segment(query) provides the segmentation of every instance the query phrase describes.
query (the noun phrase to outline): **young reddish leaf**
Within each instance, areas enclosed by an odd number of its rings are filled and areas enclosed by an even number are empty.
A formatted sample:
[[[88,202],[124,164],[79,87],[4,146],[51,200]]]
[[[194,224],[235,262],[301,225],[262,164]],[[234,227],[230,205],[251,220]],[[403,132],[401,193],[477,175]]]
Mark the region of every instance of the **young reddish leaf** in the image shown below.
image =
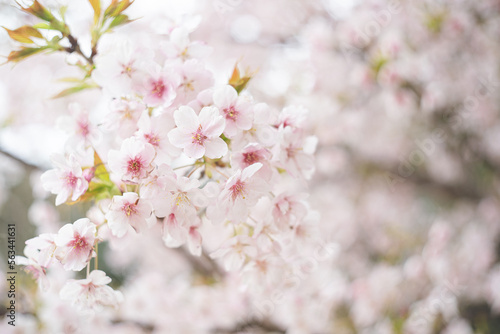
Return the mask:
[[[7,61],[10,62],[18,62],[27,58],[28,57],[47,49],[46,45],[45,47],[33,48],[22,48],[19,50],[15,51],[11,51],[8,57]]]
[[[104,17],[112,16],[111,15],[111,13],[115,11],[115,10],[118,5],[118,0],[112,0],[110,4],[106,9],[104,13]]]
[[[8,33],[9,35],[12,39],[22,43],[33,43],[33,42],[29,37],[43,38],[43,37],[38,30],[33,28],[33,27],[28,26],[24,26],[17,29],[13,30],[3,27]]]
[[[114,13],[114,17],[115,16],[119,14],[128,8],[134,1],[135,0],[130,1],[128,0],[124,0],[120,2],[118,7],[116,13]]]
[[[55,18],[48,9],[44,7],[36,0],[35,0],[31,6],[26,8],[20,5],[21,9],[22,10],[28,13],[38,17],[46,21],[52,22],[51,21],[55,20]]]
[[[94,24],[97,24],[99,21],[101,13],[101,5],[100,0],[89,0],[89,2],[93,8],[94,12]]]
[[[104,16],[105,17],[115,17],[117,16],[131,5],[134,1],[126,0],[120,1],[116,0],[112,0],[111,4],[108,7],[105,11]]]
[[[255,73],[255,72],[252,73],[247,69],[245,74],[242,77],[238,68],[238,64],[236,64],[231,77],[229,80],[229,85],[230,85],[239,93],[245,88],[248,83]]]
[[[239,64],[235,64],[235,65],[231,78],[229,80],[229,84],[232,85],[240,81],[240,72],[237,65]]]
[[[34,42],[27,36],[14,30],[10,30],[7,28],[3,27],[7,32],[8,33],[10,38],[18,42],[29,44],[33,44]]]

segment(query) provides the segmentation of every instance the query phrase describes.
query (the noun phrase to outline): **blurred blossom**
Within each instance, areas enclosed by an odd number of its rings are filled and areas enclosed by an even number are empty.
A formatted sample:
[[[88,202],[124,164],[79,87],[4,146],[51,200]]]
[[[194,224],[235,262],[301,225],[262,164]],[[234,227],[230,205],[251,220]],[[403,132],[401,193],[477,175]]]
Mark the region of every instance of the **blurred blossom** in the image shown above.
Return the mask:
[[[136,1],[125,12],[134,22],[115,28],[100,39],[87,79],[100,87],[52,100],[80,71],[81,54],[59,52],[31,57],[15,65],[0,66],[0,150],[15,158],[0,155],[0,201],[3,221],[19,214],[18,186],[29,176],[34,202],[21,204],[37,234],[29,237],[19,263],[35,279],[20,279],[16,328],[21,333],[252,333],[471,334],[479,331],[499,333],[500,305],[500,173],[499,62],[500,5],[498,0],[473,1],[333,0],[224,0],[156,1]],[[87,56],[91,54],[93,14],[89,1],[39,0],[51,10],[67,4],[66,21]],[[0,1],[0,20],[8,29],[41,22],[12,9],[9,1]],[[0,53],[5,56],[20,45],[0,31]],[[34,230],[19,221],[18,232]],[[12,330],[2,322],[0,332]],[[51,39],[59,33],[43,31]],[[62,203],[78,202],[62,210]],[[103,10],[114,1],[102,1]]]

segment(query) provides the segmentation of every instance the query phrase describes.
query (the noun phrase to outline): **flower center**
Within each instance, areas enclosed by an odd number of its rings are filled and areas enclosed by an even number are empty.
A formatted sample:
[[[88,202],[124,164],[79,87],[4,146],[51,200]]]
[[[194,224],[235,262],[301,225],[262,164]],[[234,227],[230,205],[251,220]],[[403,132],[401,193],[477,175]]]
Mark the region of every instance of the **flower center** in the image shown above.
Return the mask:
[[[186,193],[182,192],[179,192],[176,198],[176,206],[178,206],[183,203],[188,202],[189,202],[188,198]]]
[[[83,137],[87,137],[89,133],[90,132],[88,123],[84,121],[79,121],[78,124],[80,133],[81,133]]]
[[[128,173],[133,174],[131,175],[138,176],[141,172],[141,170],[143,166],[142,163],[139,158],[136,157],[136,158],[129,160],[127,168]]]
[[[133,112],[135,111],[131,110],[128,106],[121,110],[118,110],[119,113],[121,113],[121,119],[124,120],[128,120],[133,119]]]
[[[71,187],[74,188],[76,185],[78,178],[75,176],[71,172],[67,174],[64,179],[66,180],[66,184]]]
[[[194,84],[193,86],[194,81],[192,80],[185,79],[184,83],[180,86],[183,86],[185,89],[185,91],[194,91],[195,89]]]
[[[164,86],[163,80],[159,79],[158,81],[153,81],[152,84],[152,88],[151,93],[157,97],[160,98],[162,97],[166,89],[165,84]]]
[[[123,211],[125,212],[126,216],[130,216],[137,213],[136,206],[136,204],[132,203],[126,203],[122,208]]]
[[[286,148],[287,158],[290,159],[294,158],[299,151],[301,151],[301,148],[293,147],[288,147]]]
[[[247,165],[251,165],[256,162],[260,161],[260,156],[255,152],[249,152],[247,153],[243,153],[244,161]]]
[[[160,146],[159,145],[159,137],[152,133],[149,134],[145,134],[144,136],[147,141],[152,145],[156,147]]]
[[[245,198],[244,194],[245,188],[245,183],[240,180],[238,180],[235,184],[230,187],[231,197],[234,202],[240,195],[244,200]]]
[[[208,138],[207,136],[203,134],[201,124],[195,133],[193,133],[192,139],[192,143],[200,145],[203,145],[205,140]]]
[[[234,106],[230,106],[232,107],[226,108],[223,110],[225,114],[226,119],[233,120],[231,121],[236,121],[237,117],[239,113],[238,111],[234,109]]]
[[[130,78],[132,73],[135,71],[132,66],[133,66],[134,61],[130,61],[130,62],[126,64],[122,64],[122,69],[123,67],[121,74],[125,74],[126,75]]]
[[[78,250],[86,249],[88,246],[88,244],[84,237],[78,234],[75,234],[73,239],[69,244],[69,246],[74,248]]]

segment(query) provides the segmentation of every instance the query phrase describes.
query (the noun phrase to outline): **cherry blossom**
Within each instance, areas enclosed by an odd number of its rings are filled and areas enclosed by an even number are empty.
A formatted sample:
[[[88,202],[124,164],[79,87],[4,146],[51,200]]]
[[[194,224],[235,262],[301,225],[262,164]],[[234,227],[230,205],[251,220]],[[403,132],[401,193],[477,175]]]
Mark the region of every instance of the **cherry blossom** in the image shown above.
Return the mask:
[[[236,166],[242,169],[246,168],[256,163],[261,163],[262,165],[261,169],[258,172],[259,175],[268,181],[270,179],[273,173],[273,168],[270,162],[272,157],[272,153],[267,149],[263,147],[258,144],[249,144],[241,151],[234,154],[231,158],[231,162]]]
[[[185,61],[189,59],[201,59],[207,57],[211,52],[211,47],[200,41],[195,41],[191,42],[189,39],[189,33],[187,29],[183,27],[178,27],[171,32],[170,37],[170,41],[164,44],[164,46],[162,50],[167,57],[172,58],[177,58]]]
[[[278,131],[274,124],[278,121],[276,120],[278,112],[265,103],[258,103],[253,106],[253,123],[251,128],[237,133],[232,140],[233,147],[236,150],[250,144],[258,143],[265,147],[271,147],[276,144],[278,137]]]
[[[214,107],[204,107],[198,116],[191,107],[183,106],[174,112],[174,119],[177,127],[169,132],[168,136],[172,144],[177,147],[182,148],[187,156],[194,159],[199,159],[205,155],[209,158],[215,159],[224,156],[227,152],[227,144],[219,137],[223,132],[225,124],[223,117],[219,113],[218,109]]]
[[[143,99],[146,105],[155,107],[156,106],[168,106],[172,103],[176,96],[176,90],[180,83],[180,78],[178,74],[172,71],[168,72],[158,68],[153,69],[155,70],[150,70],[151,74],[145,76],[139,88],[139,89],[144,95]]]
[[[29,249],[32,254],[36,254],[30,250],[33,250],[37,253],[36,260],[40,265],[44,267],[48,267],[52,262],[54,258],[54,254],[56,249],[55,238],[55,234],[47,233],[42,233],[38,237],[32,238],[26,241],[26,245],[25,252]]]
[[[174,208],[171,213],[164,218],[163,231],[163,239],[167,247],[171,247],[175,248],[181,246],[187,242],[189,250],[193,255],[200,256],[202,251],[201,247],[202,241],[202,237],[198,230],[198,228],[201,224],[200,218],[193,216],[187,221],[183,215]]]
[[[181,77],[181,82],[177,90],[176,99],[174,103],[187,104],[195,99],[200,92],[213,86],[213,76],[211,72],[204,68],[203,63],[193,59],[191,59],[177,66],[177,70]]]
[[[96,68],[92,73],[92,78],[99,84],[115,96],[119,96],[129,94],[133,92],[133,88],[140,79],[143,74],[145,62],[151,61],[153,54],[144,48],[139,48],[135,47],[130,39],[127,38],[110,41],[107,45],[103,45],[95,60]]]
[[[477,327],[495,333],[495,317],[500,309],[498,247],[500,214],[498,196],[500,150],[498,144],[498,0],[419,2],[371,0],[342,2],[330,1],[200,1],[136,2],[117,17],[112,8],[131,5],[131,1],[98,2],[68,1],[66,15],[55,14],[53,1],[38,0],[61,22],[50,22],[55,38],[38,29],[50,42],[47,50],[66,55],[67,67],[50,53],[23,61],[12,69],[0,67],[0,117],[5,126],[1,139],[4,150],[44,169],[46,150],[61,152],[63,168],[53,167],[60,175],[69,170],[90,185],[85,193],[64,183],[53,191],[65,201],[76,201],[70,213],[89,217],[88,235],[62,228],[61,218],[33,205],[29,217],[42,235],[29,241],[20,262],[47,290],[25,288],[27,280],[18,281],[21,295],[18,327],[21,332],[135,333],[144,331],[183,333],[230,333],[241,332],[314,333],[344,332],[373,333],[472,333]],[[51,141],[56,117],[73,113],[69,101],[85,106],[84,114],[64,120],[70,139]],[[61,77],[70,90],[86,89],[58,99],[45,99],[58,93],[51,84]],[[31,174],[36,201],[46,203],[48,194],[36,183],[43,171]],[[61,298],[88,310],[106,308],[91,321]],[[7,190],[15,183],[0,163],[0,187]],[[79,237],[90,244],[80,253],[68,244]],[[38,148],[23,156],[26,137]],[[30,35],[32,48],[47,41]],[[87,263],[87,275],[73,272]],[[0,201],[9,200],[7,191],[0,192]],[[206,57],[211,45],[214,57]],[[92,137],[96,129],[102,140]]]
[[[108,156],[108,162],[110,170],[123,180],[126,181],[137,181],[144,178],[148,175],[152,168],[151,164],[155,156],[155,149],[151,144],[143,142],[133,137],[123,141],[120,151],[114,150],[110,150]]]
[[[173,176],[169,177],[168,176],[162,180],[164,187],[163,191],[162,191],[152,199],[154,207],[155,213],[158,217],[166,217],[174,211],[179,212],[182,220],[189,220],[196,216],[197,209],[207,205],[207,200],[202,192],[199,188],[200,184],[199,180],[182,176],[180,177]]]
[[[88,181],[83,173],[81,165],[79,164],[75,155],[71,155],[66,159],[59,155],[55,155],[52,159],[53,164],[58,168],[54,169],[45,172],[41,177],[44,188],[52,193],[57,195],[56,200],[56,205],[60,205],[65,202],[70,198],[72,201],[76,201],[79,197],[85,193],[88,188]]]
[[[247,258],[247,257],[252,258],[257,255],[257,249],[254,240],[248,237],[244,236],[236,236],[226,241],[219,249],[209,255],[214,259],[221,258],[224,264],[225,269],[229,271],[234,271],[240,269],[243,265]]]
[[[170,163],[173,159],[180,155],[180,150],[172,145],[168,139],[167,134],[174,126],[174,122],[172,116],[166,113],[156,116],[150,117],[147,112],[144,112],[137,124],[139,128],[137,132],[137,138],[152,145],[156,152],[156,156],[155,160],[157,164],[166,163]]]
[[[121,97],[123,98],[114,99],[110,104],[110,111],[104,118],[102,125],[103,129],[107,131],[117,131],[117,135],[123,138],[127,138],[137,131],[138,121],[143,113],[146,109],[146,106],[138,100]]]
[[[273,217],[276,221],[281,227],[289,227],[288,224],[293,225],[299,224],[309,211],[305,200],[308,196],[305,194],[298,194],[284,193],[273,199],[273,209],[272,211]]]
[[[246,218],[249,212],[249,208],[255,205],[259,199],[269,188],[263,179],[254,175],[262,167],[262,163],[256,163],[242,170],[238,170],[232,177],[228,179],[218,197],[217,207],[211,207],[207,210],[210,218],[218,222],[222,215],[229,220],[241,221]]]
[[[148,226],[150,226],[156,222],[156,217],[152,216],[152,206],[147,200],[139,199],[139,195],[133,192],[127,192],[120,196],[114,196],[111,202],[109,210],[105,217],[112,234],[118,237],[123,237],[131,227],[137,232],[143,230]]]
[[[28,273],[37,281],[39,286],[42,291],[47,291],[50,286],[50,282],[46,276],[47,270],[47,265],[44,265],[42,261],[40,261],[40,253],[34,248],[29,247],[25,247],[24,252],[24,256],[16,256],[15,258],[16,264],[24,266],[23,270]]]
[[[107,285],[112,281],[102,270],[93,270],[86,279],[78,280],[71,280],[66,283],[60,292],[61,299],[67,301],[81,309],[95,311],[100,311],[105,306],[117,307],[119,303],[123,300],[123,296],[121,292],[113,290],[112,288]]]
[[[225,117],[226,123],[224,133],[229,139],[236,135],[238,130],[248,130],[252,127],[253,113],[250,102],[241,97],[232,86],[227,85],[215,90],[213,98],[215,107],[216,105]]]
[[[94,144],[97,144],[101,138],[101,134],[98,129],[89,118],[88,112],[80,105],[76,103],[71,103],[68,108],[72,116],[63,116],[58,119],[58,127],[71,135],[67,142],[68,147],[74,148],[79,147],[86,148]]]
[[[78,271],[82,269],[86,266],[92,255],[95,240],[96,226],[87,218],[80,218],[72,224],[67,224],[63,226],[55,237],[54,240],[57,247],[55,254],[56,258],[63,264],[65,270],[71,270]]]
[[[317,142],[317,138],[312,136],[304,138],[298,134],[294,133],[291,127],[285,127],[279,133],[279,144],[274,149],[274,156],[273,158],[278,166],[284,169],[294,177],[298,177],[302,176],[306,179],[310,179],[315,169],[313,154],[316,148]]]

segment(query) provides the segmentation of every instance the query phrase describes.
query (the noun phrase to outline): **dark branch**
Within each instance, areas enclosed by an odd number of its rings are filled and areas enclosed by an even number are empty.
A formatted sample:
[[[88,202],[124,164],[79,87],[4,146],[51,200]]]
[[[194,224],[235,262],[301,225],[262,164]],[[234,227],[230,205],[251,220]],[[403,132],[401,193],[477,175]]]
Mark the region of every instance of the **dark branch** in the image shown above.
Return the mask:
[[[0,148],[0,154],[1,154],[13,160],[22,165],[26,168],[30,170],[36,170],[34,169],[44,170],[40,167],[35,165],[28,162],[16,156],[15,156],[8,152]]]
[[[67,52],[71,54],[71,53],[75,52],[82,56],[90,65],[94,65],[93,59],[97,53],[97,51],[95,47],[92,49],[92,53],[90,57],[87,57],[82,51],[76,38],[70,34],[67,37],[71,45],[70,47],[63,49]]]
[[[203,251],[200,257],[196,257],[191,254],[183,247],[180,247],[175,250],[184,257],[191,265],[194,271],[200,275],[206,277],[212,277],[215,279],[219,280],[224,277],[224,273],[216,263]]]
[[[251,320],[236,324],[234,328],[225,329],[223,328],[216,328],[212,330],[212,333],[223,334],[229,334],[240,333],[248,331],[252,333],[281,333],[285,334],[287,331],[276,324],[268,320],[249,319]]]

